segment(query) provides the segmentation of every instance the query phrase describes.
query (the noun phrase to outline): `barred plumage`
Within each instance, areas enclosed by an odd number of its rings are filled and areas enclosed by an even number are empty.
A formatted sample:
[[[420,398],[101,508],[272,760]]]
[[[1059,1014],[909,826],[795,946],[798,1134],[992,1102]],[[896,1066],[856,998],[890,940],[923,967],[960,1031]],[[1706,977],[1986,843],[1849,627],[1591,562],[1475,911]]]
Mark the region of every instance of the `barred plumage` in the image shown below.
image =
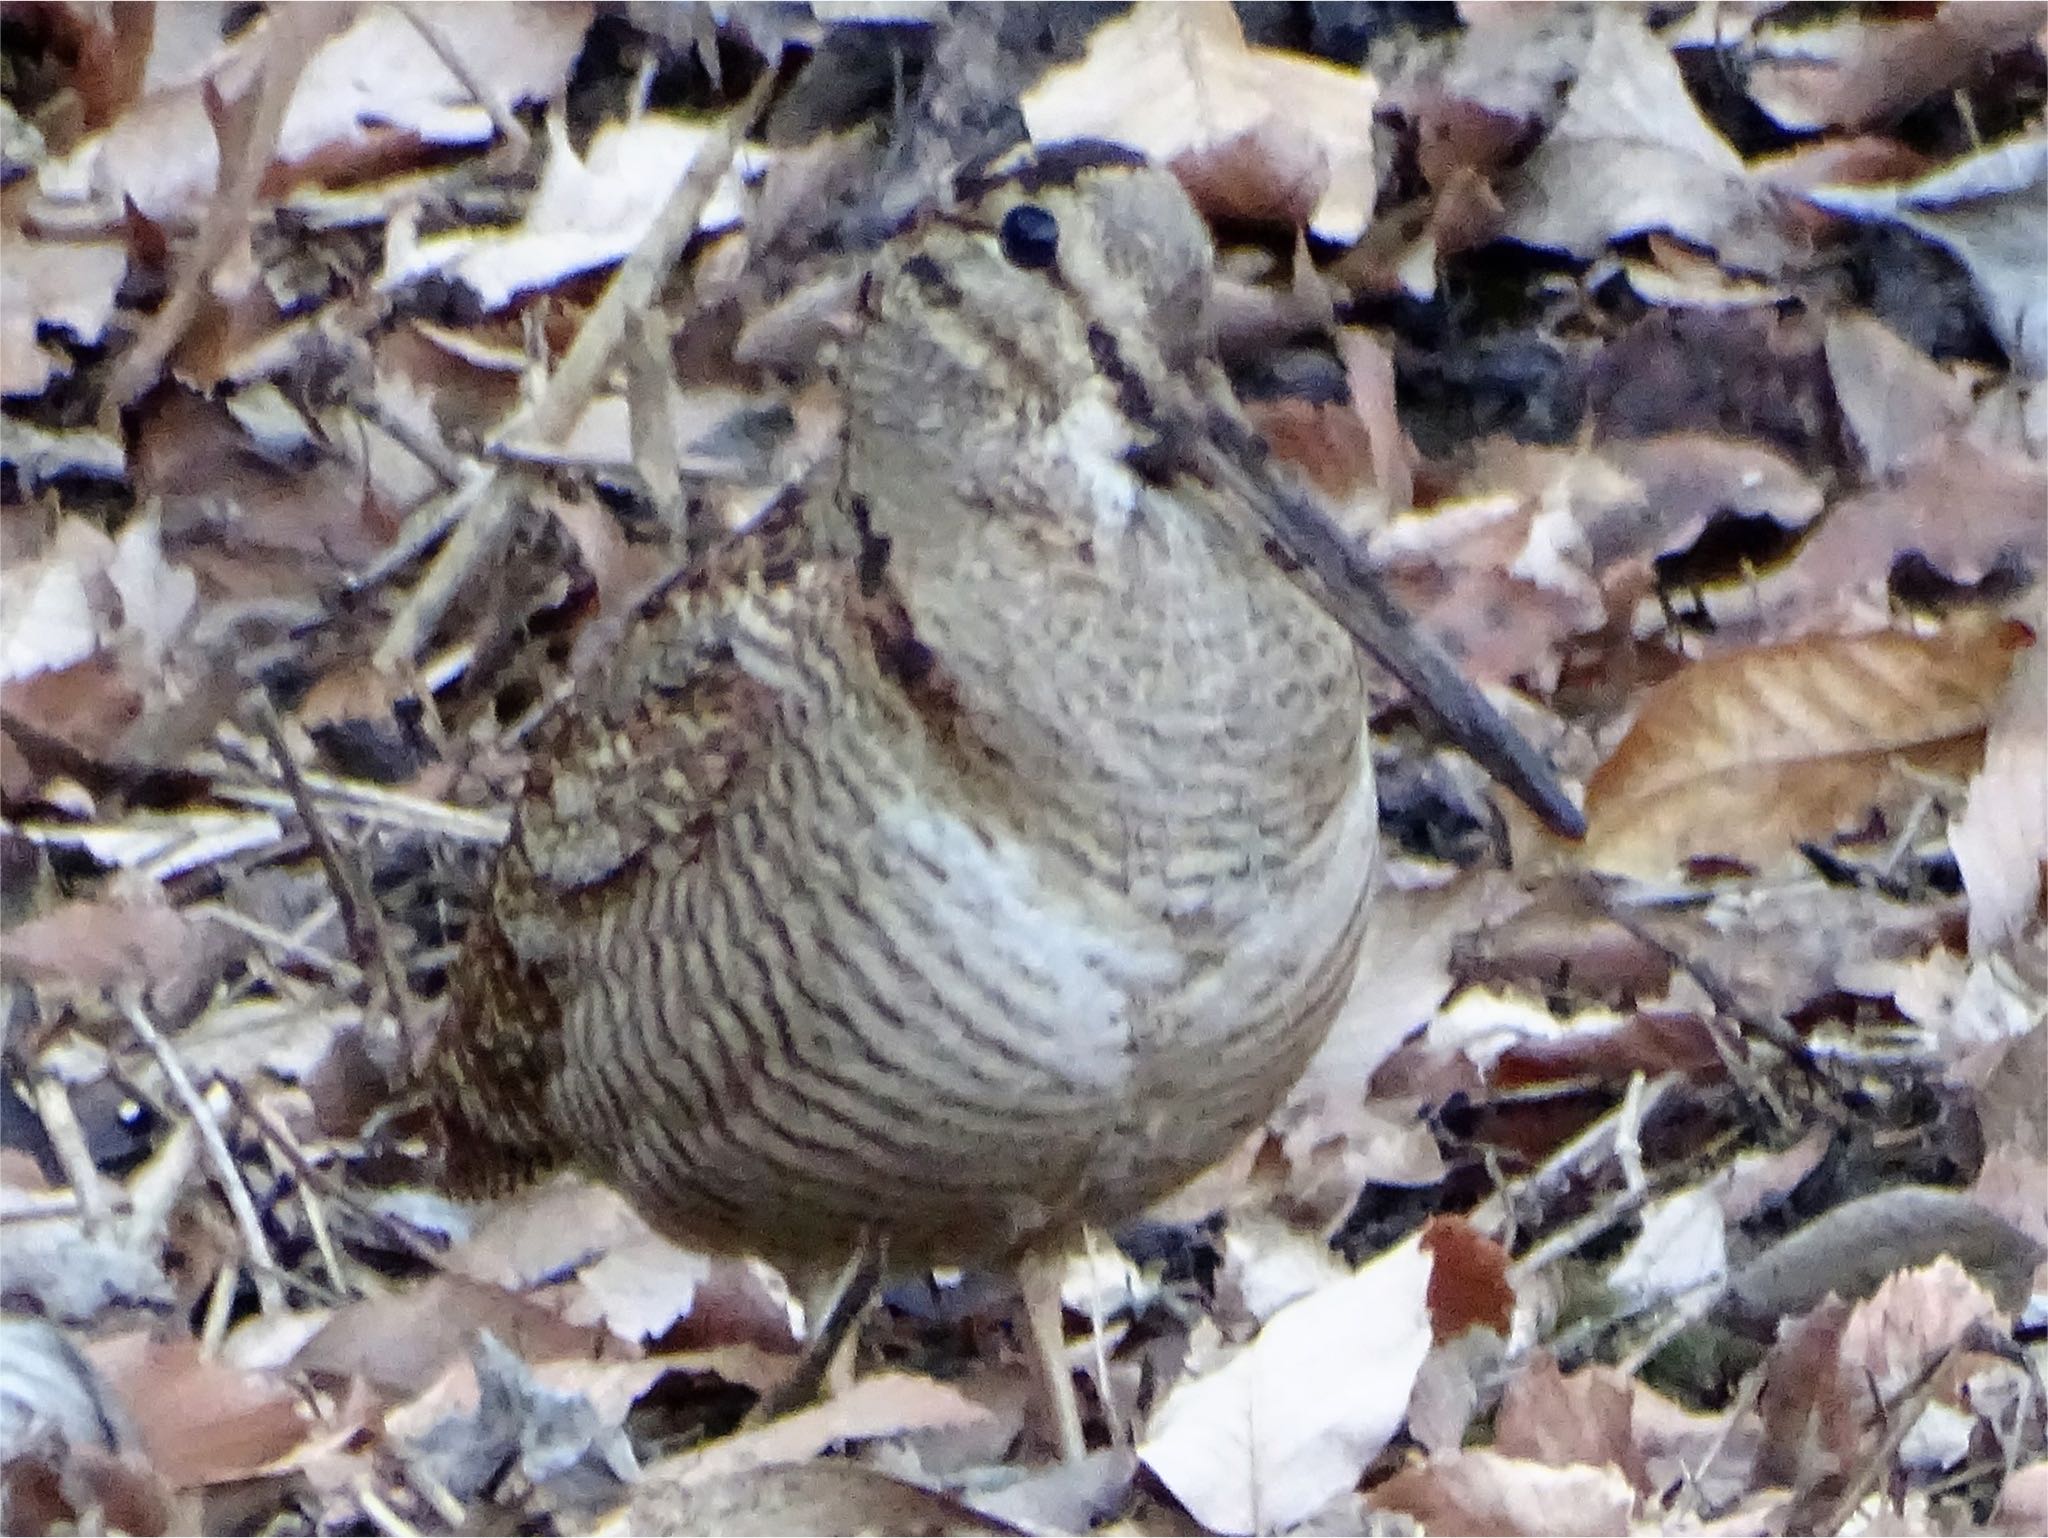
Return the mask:
[[[974,184],[964,206],[916,225],[877,259],[845,362],[847,428],[838,485],[791,496],[655,604],[606,670],[545,728],[509,842],[454,979],[454,1007],[426,1070],[456,1183],[481,1190],[570,1159],[619,1187],[656,1225],[688,1242],[816,1263],[877,1232],[898,1261],[1018,1260],[1133,1212],[1214,1162],[1270,1113],[1321,1041],[1354,968],[1377,842],[1362,670],[1350,633],[1364,635],[1489,752],[1510,736],[1435,654],[1404,637],[1354,571],[1333,567],[1263,467],[1199,329],[1211,257],[1201,225],[1175,183],[1118,153],[1073,149]],[[1021,265],[1004,220],[1028,204],[1036,246]]]

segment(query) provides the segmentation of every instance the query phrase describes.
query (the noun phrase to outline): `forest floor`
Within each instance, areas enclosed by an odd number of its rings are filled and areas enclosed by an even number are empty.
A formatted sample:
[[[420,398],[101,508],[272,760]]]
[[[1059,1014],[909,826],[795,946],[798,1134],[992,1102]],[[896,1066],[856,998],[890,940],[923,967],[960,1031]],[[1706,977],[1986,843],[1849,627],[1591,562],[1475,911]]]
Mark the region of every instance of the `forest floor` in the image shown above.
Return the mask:
[[[2048,666],[2039,643],[2048,537],[2048,9],[2038,5],[945,6],[815,5],[42,6],[5,11],[0,629],[0,1131],[0,1527],[10,1532],[2048,1532],[2048,949]],[[790,1295],[766,1265],[671,1246],[604,1189],[568,1180],[475,1206],[439,1194],[404,1094],[543,720],[653,583],[746,523],[835,443],[832,355],[869,252],[980,156],[1079,137],[1123,142],[1176,170],[1217,235],[1216,344],[1268,442],[1581,797],[1587,837],[1551,837],[1437,739],[1390,684],[1374,697],[1386,861],[1359,980],[1322,1055],[1266,1131],[1184,1194],[1073,1260],[1064,1295],[1094,1454],[1059,1465],[1003,1289],[976,1274],[899,1278],[860,1332],[852,1384],[806,1411],[741,1424],[796,1360]]]

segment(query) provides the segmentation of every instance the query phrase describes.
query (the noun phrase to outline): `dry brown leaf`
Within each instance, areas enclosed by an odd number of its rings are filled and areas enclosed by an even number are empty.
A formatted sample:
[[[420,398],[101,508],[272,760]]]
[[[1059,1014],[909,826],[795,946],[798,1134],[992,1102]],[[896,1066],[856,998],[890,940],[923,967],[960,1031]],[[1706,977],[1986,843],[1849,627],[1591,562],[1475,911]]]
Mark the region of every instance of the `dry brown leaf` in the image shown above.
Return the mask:
[[[191,1498],[180,1500],[142,1455],[116,1404],[96,1381],[90,1367],[57,1331],[38,1320],[10,1319],[0,1324],[0,1521],[17,1533],[113,1532],[144,1535],[199,1530],[199,1505]]]
[[[1648,304],[1712,309],[1740,308],[1780,302],[1787,296],[1783,286],[1731,273],[1705,253],[1655,230],[1646,237],[1647,257],[1623,255],[1619,263],[1636,294]]]
[[[1718,513],[1771,519],[1790,535],[1805,531],[1823,511],[1824,495],[1812,478],[1780,453],[1755,440],[1696,432],[1674,432],[1604,445],[1599,456],[1633,486],[1634,496],[1623,495],[1619,486],[1605,496],[1585,496],[1582,517],[1596,568],[1607,581],[1615,564],[1688,550]]]
[[[1646,1488],[1646,1470],[1633,1433],[1633,1404],[1636,1388],[1633,1381],[1612,1369],[1596,1366],[1565,1376],[1550,1353],[1542,1350],[1527,1359],[1505,1388],[1496,1418],[1493,1450],[1506,1457],[1527,1459],[1556,1468],[1584,1465],[1619,1469],[1639,1491]]]
[[[1635,1495],[1620,1470],[1576,1464],[1561,1469],[1484,1450],[1457,1452],[1399,1472],[1366,1493],[1374,1510],[1407,1513],[1431,1532],[1509,1535],[1579,1534],[1590,1535],[1626,1535]]]
[[[527,1299],[459,1276],[441,1275],[406,1293],[365,1300],[340,1309],[293,1359],[293,1370],[361,1378],[395,1397],[409,1397],[425,1390],[456,1359],[466,1354],[477,1330],[488,1330],[529,1363],[563,1358],[610,1359],[635,1357],[637,1352],[605,1331],[572,1325]]]
[[[1830,1297],[1809,1313],[1777,1323],[1777,1338],[1764,1367],[1764,1382],[1756,1405],[1762,1431],[1755,1472],[1756,1483],[1808,1487],[1845,1469],[1856,1456],[1861,1430],[1852,1407],[1850,1391],[1839,1371],[1840,1339],[1851,1305]]]
[[[2030,1150],[2016,1140],[1993,1142],[1968,1193],[1973,1201],[2004,1219],[2043,1247],[2048,1257],[2048,1155]],[[2037,1077],[2032,1088],[2041,1089],[2044,1083]],[[2038,1291],[2043,1278],[2037,1273],[2035,1285]],[[2015,1065],[2018,1075],[2024,1075],[2024,1065]]]
[[[1330,240],[1355,241],[1371,217],[1377,182],[1372,146],[1372,121],[1378,88],[1370,76],[1300,55],[1247,46],[1232,8],[1215,5],[1142,6],[1096,30],[1080,63],[1047,73],[1021,100],[1025,121],[1035,143],[1093,137],[1129,144],[1173,169],[1196,191],[1227,199],[1206,212],[1271,220],[1278,204]],[[1301,196],[1276,195],[1273,183],[1299,191]],[[1258,175],[1246,176],[1246,158]]]
[[[215,6],[168,8],[158,19],[142,98],[70,156],[43,169],[41,191],[55,203],[87,203],[118,211],[124,198],[153,220],[174,225],[198,218],[216,187],[219,152],[206,98],[234,104],[248,92],[266,46],[266,26],[248,26],[224,44]],[[308,59],[278,137],[276,160],[298,177],[316,173],[340,181],[355,173],[418,163],[421,144],[472,145],[488,143],[494,131],[489,111],[455,78],[396,5],[367,5]],[[560,91],[590,20],[587,4],[428,4],[422,8],[472,72],[507,108]],[[273,195],[287,189],[273,166]]]
[[[611,1188],[563,1177],[496,1202],[468,1239],[455,1246],[445,1258],[446,1269],[517,1292],[547,1281],[561,1282],[563,1317],[572,1324],[601,1324],[623,1340],[648,1340],[662,1335],[686,1320],[686,1338],[667,1341],[671,1350],[748,1343],[773,1351],[793,1348],[787,1305],[752,1263],[682,1249],[660,1236]]]
[[[101,898],[66,903],[10,929],[0,939],[0,968],[32,981],[85,993],[129,982],[146,986],[177,971],[196,946],[198,925],[184,911],[170,906],[156,882],[124,880],[116,890]]]
[[[1476,1326],[1488,1328],[1504,1338],[1511,1332],[1516,1295],[1508,1277],[1509,1257],[1505,1249],[1461,1216],[1440,1214],[1426,1221],[1419,1241],[1434,1262],[1428,1296],[1433,1335],[1438,1344],[1450,1340]]]
[[[1529,677],[1545,690],[1556,683],[1564,640],[1605,623],[1605,606],[1589,570],[1590,555],[1576,511],[1588,477],[1614,474],[1597,462],[1577,467],[1559,459],[1546,462],[1551,472],[1541,484],[1485,493],[1396,517],[1375,534],[1371,548],[1387,579],[1408,610],[1456,656],[1467,675],[1483,683]]]
[[[1848,427],[1855,438],[1868,474],[1878,479],[1901,470],[1963,428],[1969,419],[1973,402],[1969,379],[1936,363],[1880,321],[1862,312],[1846,311],[1829,318],[1825,345],[1830,375]]]
[[[2041,510],[2048,495],[2048,468],[1979,446],[1966,438],[1949,440],[1884,483],[1839,502],[1783,573],[1764,577],[1739,606],[1760,608],[1777,636],[1821,629],[1838,620],[1882,610],[1902,561],[1930,570],[1937,582],[1967,585],[2037,581],[2048,560],[2043,544]]]
[[[597,1534],[721,1534],[741,1538],[796,1533],[820,1535],[900,1534],[912,1538],[950,1534],[1011,1534],[1020,1530],[994,1520],[949,1497],[842,1459],[816,1462],[774,1464],[683,1485],[651,1475],[639,1482],[630,1501],[595,1527]]]
[[[1251,1343],[1216,1369],[1180,1382],[1160,1406],[1139,1449],[1141,1458],[1189,1512],[1212,1531],[1248,1533],[1292,1526],[1350,1488],[1404,1420],[1410,1389],[1432,1341],[1427,1296],[1433,1264],[1416,1243],[1408,1242],[1274,1315]]]
[[[1798,839],[1824,836],[1865,813],[1885,788],[1895,757],[1973,750],[2019,649],[2032,643],[2023,626],[2006,623],[1960,623],[1931,638],[1893,632],[1861,636],[1818,636],[1785,645],[1754,648],[1699,662],[1651,691],[1630,731],[1587,783],[1585,860],[1598,868],[1648,876],[1663,876],[1691,857],[1721,856],[1763,865],[1789,853]]]
[[[1760,1211],[1776,1205],[1805,1179],[1818,1165],[1832,1143],[1827,1129],[1816,1127],[1791,1147],[1780,1152],[1759,1151],[1741,1154],[1709,1181],[1707,1185],[1728,1224],[1741,1224]]]
[[[2012,1471],[2004,1480],[1988,1531],[2016,1535],[2033,1534],[2048,1531],[2048,1457]]]
[[[1996,1326],[2000,1313],[1997,1303],[1960,1264],[1944,1254],[1928,1266],[1891,1275],[1871,1297],[1854,1308],[1842,1332],[1840,1364],[1860,1398],[1862,1413],[1873,1419],[1935,1359],[1961,1342],[1974,1325]]]
[[[244,1479],[278,1462],[304,1443],[314,1426],[306,1401],[284,1382],[203,1359],[196,1339],[155,1340],[138,1333],[94,1343],[87,1352],[128,1411],[155,1468],[178,1490]]]

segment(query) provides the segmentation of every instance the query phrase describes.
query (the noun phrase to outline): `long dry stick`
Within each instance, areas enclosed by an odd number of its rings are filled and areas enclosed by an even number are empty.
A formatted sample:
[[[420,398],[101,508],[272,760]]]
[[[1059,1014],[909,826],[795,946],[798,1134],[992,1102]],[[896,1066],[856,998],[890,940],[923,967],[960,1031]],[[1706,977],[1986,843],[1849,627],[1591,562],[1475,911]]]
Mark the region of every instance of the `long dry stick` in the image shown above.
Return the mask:
[[[274,8],[267,18],[268,36],[256,97],[230,166],[224,157],[219,185],[197,238],[181,255],[169,297],[111,371],[101,403],[99,428],[110,434],[118,434],[120,413],[155,383],[163,366],[197,314],[206,284],[218,264],[244,232],[273,155],[301,73],[323,39],[347,18],[347,8],[320,3]]]
[[[737,108],[727,115],[722,131],[702,149],[635,249],[626,257],[537,401],[498,432],[499,442],[514,434],[556,443],[573,426],[592,397],[625,334],[629,317],[648,307],[696,229],[705,208],[771,93],[777,72],[771,67]],[[510,526],[509,496],[497,464],[480,470],[458,495],[467,504],[461,521],[397,614],[372,657],[376,668],[389,672],[415,657],[469,575],[495,551]]]
[[[280,1274],[257,1213],[253,1198],[225,1140],[216,1116],[185,1068],[174,1047],[151,1020],[137,989],[125,989],[121,1004],[132,1030],[158,1063],[200,1136],[241,1234],[262,1309],[266,1313],[281,1313],[285,1297],[276,1277]]]
[[[259,689],[251,706],[254,719],[269,748],[338,903],[353,959],[364,975],[376,979],[385,996],[385,1006],[399,1026],[408,1053],[418,1039],[411,1016],[409,991],[379,918],[377,907],[356,863],[347,857],[333,839],[286,739],[273,706]]]

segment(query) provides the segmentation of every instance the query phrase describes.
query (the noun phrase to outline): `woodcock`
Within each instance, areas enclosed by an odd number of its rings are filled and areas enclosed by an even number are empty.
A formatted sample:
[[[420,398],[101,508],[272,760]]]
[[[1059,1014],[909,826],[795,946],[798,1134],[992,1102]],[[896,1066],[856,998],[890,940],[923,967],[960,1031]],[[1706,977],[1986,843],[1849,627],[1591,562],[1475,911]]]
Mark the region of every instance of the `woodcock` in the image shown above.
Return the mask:
[[[915,221],[872,264],[844,358],[845,450],[827,484],[792,494],[648,604],[613,659],[543,726],[511,834],[453,979],[453,1009],[425,1069],[452,1186],[473,1194],[573,1163],[612,1184],[670,1237],[810,1269],[879,1239],[892,1263],[1019,1263],[1061,1256],[1085,1224],[1121,1221],[1217,1161],[1271,1113],[1321,1042],[1354,971],[1378,840],[1360,640],[1468,747],[1557,827],[1577,820],[1539,759],[1393,610],[1322,515],[1280,484],[1211,358],[1203,322],[1213,256],[1203,225],[1173,178],[1108,145],[1069,145],[961,184],[955,206]],[[1079,1443],[1065,1378],[1064,1440]]]

